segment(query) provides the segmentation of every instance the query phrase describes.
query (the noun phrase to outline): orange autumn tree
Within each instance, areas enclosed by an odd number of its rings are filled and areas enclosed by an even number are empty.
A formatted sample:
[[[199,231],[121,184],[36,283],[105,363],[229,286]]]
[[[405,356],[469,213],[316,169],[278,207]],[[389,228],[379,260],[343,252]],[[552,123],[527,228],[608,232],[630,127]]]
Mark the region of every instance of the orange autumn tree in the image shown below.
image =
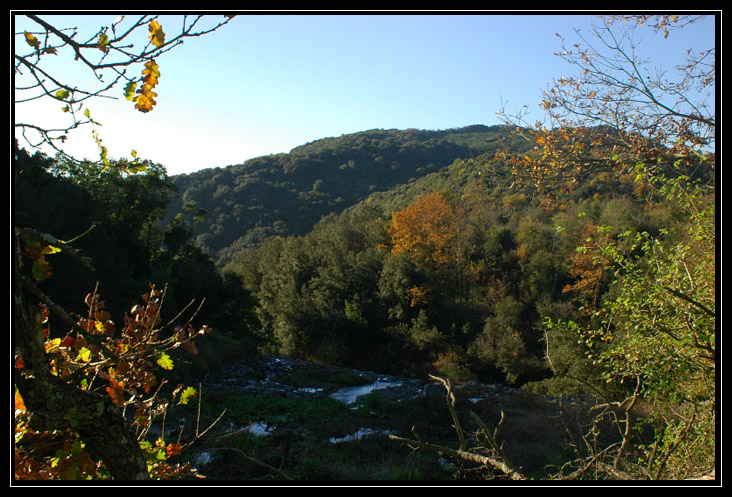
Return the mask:
[[[388,232],[391,240],[391,255],[405,254],[434,278],[437,283],[447,285],[458,293],[463,292],[471,278],[471,268],[468,261],[467,240],[467,218],[463,209],[453,204],[440,193],[431,192],[423,195],[404,209],[392,213],[391,225]],[[425,300],[429,288],[411,288],[410,295],[413,302]]]
[[[455,245],[459,238],[458,214],[447,201],[444,196],[438,193],[426,193],[405,209],[392,213],[392,222],[389,232],[392,242],[392,254],[396,255],[405,251],[414,261],[422,261],[428,264],[440,265],[448,263],[455,255]]]

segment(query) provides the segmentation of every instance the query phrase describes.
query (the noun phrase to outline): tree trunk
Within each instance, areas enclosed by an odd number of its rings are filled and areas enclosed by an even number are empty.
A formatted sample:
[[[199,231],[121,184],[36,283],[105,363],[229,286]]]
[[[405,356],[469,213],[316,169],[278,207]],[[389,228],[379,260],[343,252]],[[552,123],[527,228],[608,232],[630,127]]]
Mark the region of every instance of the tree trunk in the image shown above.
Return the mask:
[[[84,443],[86,452],[94,459],[102,461],[115,480],[138,480],[148,478],[147,465],[144,455],[131,429],[126,423],[121,411],[106,397],[74,387],[51,373],[46,357],[40,317],[37,307],[29,303],[22,292],[16,264],[15,268],[13,304],[14,322],[13,333],[14,349],[23,359],[23,369],[14,369],[14,381],[30,415],[29,426],[37,431],[70,430],[76,432]]]

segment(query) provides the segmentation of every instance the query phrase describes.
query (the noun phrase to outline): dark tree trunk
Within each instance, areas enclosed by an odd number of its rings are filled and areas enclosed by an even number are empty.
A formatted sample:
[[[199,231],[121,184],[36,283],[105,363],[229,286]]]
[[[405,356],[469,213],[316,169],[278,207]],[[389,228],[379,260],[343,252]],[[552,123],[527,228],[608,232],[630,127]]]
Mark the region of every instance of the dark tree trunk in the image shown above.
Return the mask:
[[[107,397],[76,388],[50,373],[46,357],[39,310],[26,299],[20,284],[20,275],[15,271],[14,278],[13,312],[14,324],[13,331],[14,349],[23,358],[24,368],[14,370],[14,380],[30,416],[29,425],[37,431],[70,430],[77,433],[85,445],[85,449],[93,459],[102,461],[115,480],[138,480],[148,478],[146,460],[131,429],[126,423],[120,410]]]

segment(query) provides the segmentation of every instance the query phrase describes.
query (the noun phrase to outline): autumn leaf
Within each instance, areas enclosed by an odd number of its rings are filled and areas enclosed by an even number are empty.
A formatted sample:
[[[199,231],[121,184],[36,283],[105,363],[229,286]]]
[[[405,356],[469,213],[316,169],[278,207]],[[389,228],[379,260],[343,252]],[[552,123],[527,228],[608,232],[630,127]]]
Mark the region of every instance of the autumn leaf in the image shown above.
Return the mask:
[[[152,90],[158,83],[160,75],[159,67],[153,59],[144,64],[142,72],[143,77],[142,80],[143,86],[137,91],[137,95],[134,100],[136,104],[135,107],[140,111],[145,113],[151,111],[156,103],[154,99],[158,95]]]
[[[33,261],[31,269],[33,277],[36,281],[44,281],[48,279],[52,274],[50,266],[45,260],[46,259],[41,258]]]
[[[185,351],[193,355],[197,355],[198,353],[197,347],[196,347],[194,343],[190,341],[185,341],[187,342],[183,342],[182,346]]]
[[[171,358],[166,353],[162,352],[161,351],[158,355],[157,360],[157,364],[164,369],[168,370],[172,370],[173,368],[173,362]]]
[[[124,95],[127,100],[130,101],[134,100],[135,91],[137,86],[138,85],[134,82],[130,81],[125,87],[124,91]]]
[[[164,45],[165,41],[165,34],[162,29],[160,25],[157,20],[152,19],[149,24],[149,31],[150,33],[149,37],[152,43],[158,48]]]
[[[18,390],[16,388],[15,392],[14,401],[14,409],[17,411],[25,411],[25,406],[22,398]]]
[[[183,392],[180,397],[179,404],[181,404],[186,405],[190,399],[190,398],[196,396],[197,392],[194,388],[190,387],[187,387]]]
[[[167,445],[165,449],[166,451],[166,456],[169,457],[178,455],[181,453],[182,447],[180,443],[174,443]]]
[[[37,281],[43,281],[47,279],[51,276],[51,265],[45,260],[45,255],[57,253],[61,251],[60,248],[49,245],[42,245],[37,242],[27,242],[24,249],[28,255],[33,260],[31,269],[34,279]]]
[[[143,77],[142,81],[144,85],[148,85],[152,87],[157,86],[160,75],[159,65],[152,59],[145,63],[142,72]]]
[[[107,33],[102,32],[99,36],[97,43],[97,46],[99,50],[106,53],[108,49],[109,37],[105,34]]]
[[[102,141],[98,134],[97,130],[93,130],[92,133],[94,139],[99,149],[100,153],[100,158],[102,162],[106,164],[107,162],[107,154],[108,152],[106,146],[102,146]]]
[[[91,358],[91,351],[85,347],[82,347],[79,351],[76,361],[86,363],[90,362]]]
[[[122,407],[124,403],[123,392],[123,384],[118,382],[113,379],[110,379],[110,385],[105,389],[115,405],[118,407]]]
[[[24,34],[26,41],[29,45],[35,49],[39,49],[40,47],[40,42],[35,36],[30,33],[26,31],[25,30]]]
[[[53,95],[55,99],[61,100],[65,100],[70,95],[70,91],[67,89],[60,89]]]

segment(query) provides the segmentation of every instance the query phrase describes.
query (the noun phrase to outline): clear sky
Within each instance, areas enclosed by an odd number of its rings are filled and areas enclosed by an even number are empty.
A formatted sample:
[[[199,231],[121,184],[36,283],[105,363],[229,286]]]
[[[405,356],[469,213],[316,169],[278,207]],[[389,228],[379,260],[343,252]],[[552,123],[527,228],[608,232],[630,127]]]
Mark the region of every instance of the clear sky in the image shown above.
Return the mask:
[[[250,158],[283,152],[313,140],[377,128],[447,129],[477,124],[499,124],[497,113],[503,100],[511,112],[525,105],[541,119],[538,109],[541,93],[553,79],[573,74],[573,69],[556,54],[562,48],[556,32],[572,42],[575,28],[587,34],[592,15],[531,13],[508,15],[496,12],[457,14],[418,13],[394,14],[242,14],[213,34],[191,40],[158,59],[161,74],[156,108],[144,115],[123,99],[89,102],[92,117],[103,125],[98,130],[112,157],[127,157],[134,148],[140,157],[165,165],[170,175],[241,163]],[[658,41],[648,31],[648,42],[642,45],[654,62],[676,63],[665,58],[671,54],[682,54],[687,47],[711,48],[715,40],[713,18]],[[46,17],[59,24],[78,27],[83,39],[91,38],[102,25],[110,25],[117,16],[116,12]],[[69,136],[68,147],[73,154],[96,159],[98,155],[88,127]],[[51,108],[27,110],[16,105],[16,121],[33,117],[26,112],[42,112],[45,117],[60,112],[56,101]],[[163,15],[160,22],[169,37],[180,29],[180,17]],[[59,69],[78,74],[79,67],[67,57]],[[14,32],[21,32],[25,25],[19,19]],[[121,97],[122,87],[111,94]]]

